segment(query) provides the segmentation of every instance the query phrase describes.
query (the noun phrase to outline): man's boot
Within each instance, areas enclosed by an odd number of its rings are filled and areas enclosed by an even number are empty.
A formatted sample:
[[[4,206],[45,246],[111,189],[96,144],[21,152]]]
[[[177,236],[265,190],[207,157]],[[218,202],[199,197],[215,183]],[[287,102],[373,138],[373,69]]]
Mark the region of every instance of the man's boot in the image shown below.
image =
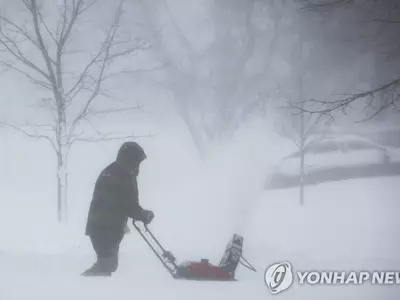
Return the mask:
[[[108,271],[101,263],[97,262],[93,265],[93,266],[81,274],[81,276],[103,276],[107,277],[112,275],[112,272]]]

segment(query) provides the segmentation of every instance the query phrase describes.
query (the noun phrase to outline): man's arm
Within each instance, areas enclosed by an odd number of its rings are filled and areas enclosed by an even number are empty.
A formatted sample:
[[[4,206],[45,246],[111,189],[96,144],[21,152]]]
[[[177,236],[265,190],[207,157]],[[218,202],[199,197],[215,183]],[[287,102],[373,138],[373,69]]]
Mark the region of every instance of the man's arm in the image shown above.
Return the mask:
[[[139,201],[139,196],[138,189],[137,180],[136,176],[134,176],[130,178],[128,187],[127,188],[126,205],[125,207],[127,216],[135,220],[141,220],[144,211],[142,207],[140,206]]]
[[[124,186],[123,190],[125,191],[123,199],[124,199],[124,212],[126,216],[133,219],[133,221],[141,221],[148,225],[152,221],[154,217],[154,213],[152,211],[143,209],[139,203],[139,194],[138,189],[137,180],[136,176],[126,178],[126,182],[124,179]]]

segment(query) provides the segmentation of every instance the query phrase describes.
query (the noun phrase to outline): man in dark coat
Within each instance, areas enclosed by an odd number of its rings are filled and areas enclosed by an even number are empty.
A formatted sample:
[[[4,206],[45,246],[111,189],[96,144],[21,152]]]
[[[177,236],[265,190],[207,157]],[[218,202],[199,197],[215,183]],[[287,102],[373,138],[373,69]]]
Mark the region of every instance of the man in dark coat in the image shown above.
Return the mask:
[[[86,234],[90,237],[92,244],[97,256],[97,261],[91,268],[85,271],[82,275],[87,276],[110,276],[118,267],[118,258],[119,246],[125,234],[128,219],[131,218],[135,221],[141,221],[147,225],[154,219],[154,212],[144,209],[139,205],[137,179],[140,163],[147,158],[145,153],[141,147],[135,142],[126,142],[121,147],[118,153],[116,160],[104,169],[99,176],[96,182],[92,200],[90,206],[86,228]]]

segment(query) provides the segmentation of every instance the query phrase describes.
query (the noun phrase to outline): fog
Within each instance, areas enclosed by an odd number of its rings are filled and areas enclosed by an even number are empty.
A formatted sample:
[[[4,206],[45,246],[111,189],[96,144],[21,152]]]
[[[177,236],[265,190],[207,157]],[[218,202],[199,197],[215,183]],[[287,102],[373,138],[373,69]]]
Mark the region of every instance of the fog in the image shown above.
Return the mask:
[[[221,0],[167,0],[117,1],[21,1],[1,0],[0,26],[0,259],[1,299],[63,299],[142,298],[157,299],[210,298],[227,299],[249,297],[256,299],[271,297],[263,278],[265,269],[274,262],[287,261],[302,270],[396,270],[400,268],[398,226],[400,169],[399,81],[399,8],[395,1]],[[140,205],[154,212],[155,218],[149,226],[165,247],[173,252],[179,260],[198,260],[205,257],[217,265],[233,232],[244,236],[244,256],[254,264],[258,272],[254,273],[239,266],[238,282],[228,286],[224,283],[175,282],[168,275],[129,222],[130,231],[121,243],[119,268],[112,278],[90,280],[78,276],[93,263],[96,257],[85,228],[95,183],[101,171],[115,160],[120,147],[124,141],[137,141],[143,148],[148,158],[141,164],[138,179]],[[336,299],[340,297],[355,299],[396,299],[400,290],[397,286],[363,286],[308,287],[296,286],[281,295],[286,299]],[[327,138],[340,145],[344,141],[356,141],[368,148],[321,154],[312,151],[313,144]],[[74,11],[81,4],[81,9],[58,59],[57,51]],[[36,7],[43,48],[35,30],[33,15]],[[302,158],[287,166],[285,159],[297,151]],[[380,162],[383,153],[391,156],[389,165]],[[343,178],[332,177],[324,167],[328,166]],[[292,177],[288,180],[273,177],[280,172]],[[300,186],[299,179],[304,178],[305,186]],[[316,170],[316,175],[307,175],[310,170]]]

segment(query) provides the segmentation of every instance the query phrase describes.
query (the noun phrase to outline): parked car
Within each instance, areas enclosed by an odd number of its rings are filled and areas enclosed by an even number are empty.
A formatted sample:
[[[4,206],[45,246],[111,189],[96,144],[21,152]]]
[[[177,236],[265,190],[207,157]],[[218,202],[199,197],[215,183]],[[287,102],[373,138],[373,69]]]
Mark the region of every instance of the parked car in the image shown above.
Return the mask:
[[[312,142],[307,145],[304,150],[304,185],[315,184],[330,181],[334,181],[375,176],[383,176],[400,175],[400,149],[384,147],[371,141],[361,137],[352,135],[344,136],[332,136],[319,139]],[[284,158],[272,171],[266,185],[268,189],[298,186],[300,182],[300,173],[301,151],[299,150]]]

